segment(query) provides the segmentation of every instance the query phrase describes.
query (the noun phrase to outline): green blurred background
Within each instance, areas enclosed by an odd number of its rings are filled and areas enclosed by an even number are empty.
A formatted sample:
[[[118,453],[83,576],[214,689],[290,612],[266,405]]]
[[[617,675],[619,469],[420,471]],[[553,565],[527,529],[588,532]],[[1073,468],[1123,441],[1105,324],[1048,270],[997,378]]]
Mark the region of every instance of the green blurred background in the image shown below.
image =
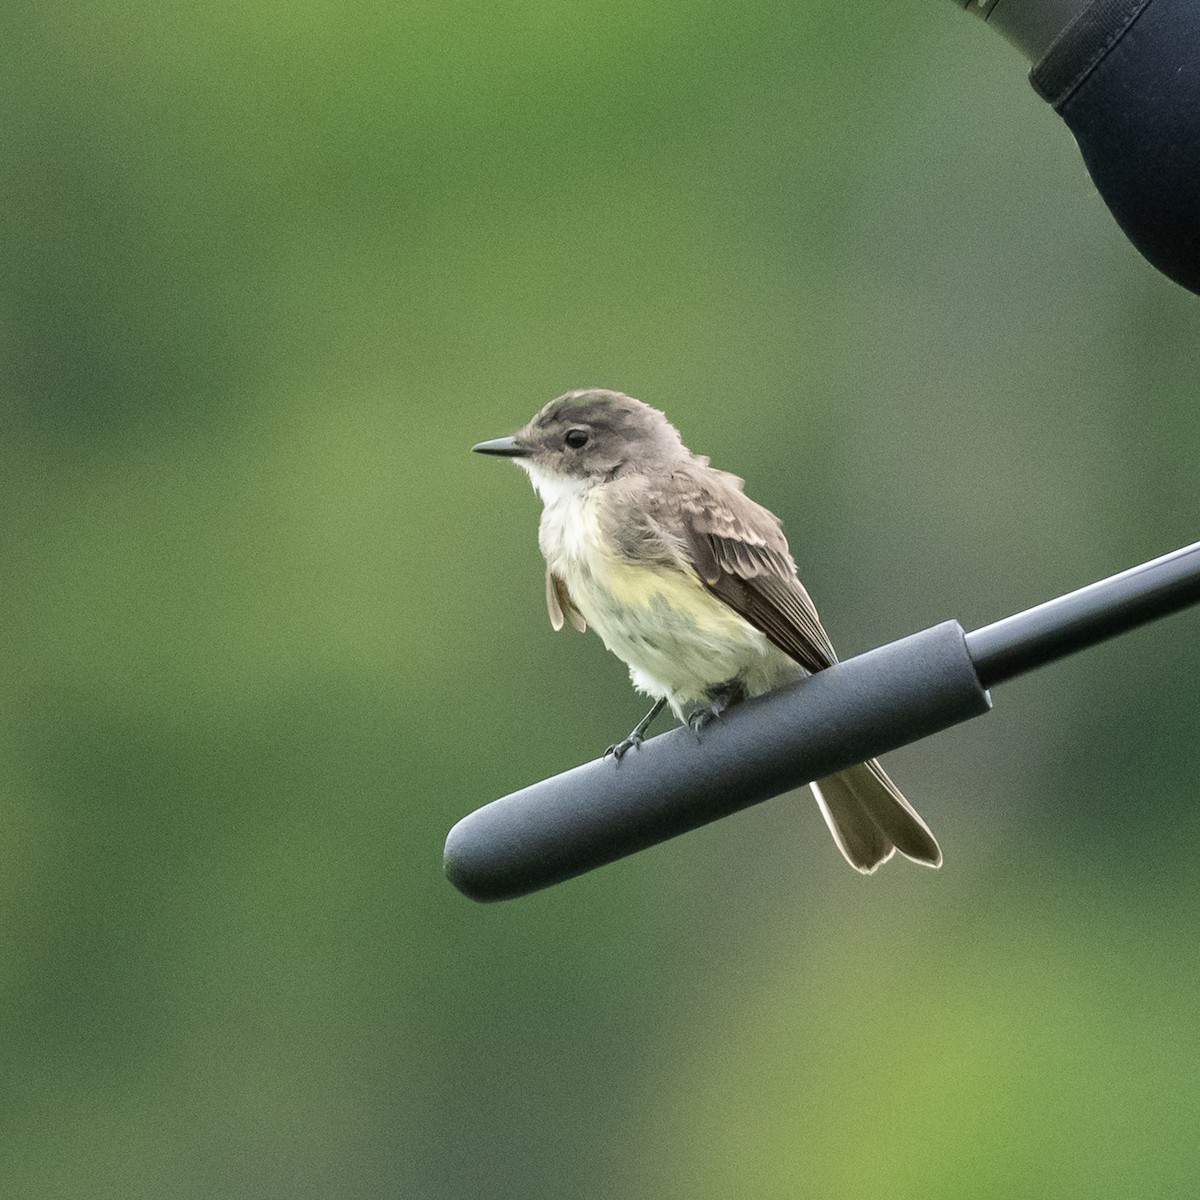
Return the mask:
[[[1122,238],[1088,180],[1066,129],[1028,86],[1017,54],[950,3],[583,5],[562,2],[169,6],[71,1],[11,6],[0,48],[0,470],[3,631],[0,667],[0,1196],[23,1198],[171,1197],[661,1198],[1191,1195],[1200,1172],[1200,949],[1196,617],[1183,615],[998,690],[994,714],[888,759],[945,847],[939,875],[897,862],[870,880],[846,869],[809,800],[781,799],[576,881],[506,906],[474,906],[440,875],[445,831],[478,804],[596,754],[644,710],[596,638],[552,634],[543,611],[536,500],[517,471],[466,452],[571,386],[615,386],[665,409],[692,444],[779,513],[836,644],[850,654],[951,616],[974,626],[1195,539],[1197,301],[1155,274]]]

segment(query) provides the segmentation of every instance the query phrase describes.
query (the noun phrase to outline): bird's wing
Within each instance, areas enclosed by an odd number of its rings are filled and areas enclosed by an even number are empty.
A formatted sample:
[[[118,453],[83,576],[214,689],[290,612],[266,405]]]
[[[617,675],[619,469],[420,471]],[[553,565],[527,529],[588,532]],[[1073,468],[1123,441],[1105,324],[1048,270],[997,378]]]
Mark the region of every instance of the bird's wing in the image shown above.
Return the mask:
[[[674,477],[669,493],[679,501],[678,517],[686,550],[696,572],[705,586],[804,668],[813,673],[837,663],[837,657],[808,594],[801,583],[777,517],[744,494],[740,478],[706,466]]]
[[[569,620],[573,628],[580,632],[586,631],[587,625],[583,616],[573,602],[565,583],[547,565],[546,576],[546,600],[549,617],[554,631],[560,631],[564,626],[565,620]]]

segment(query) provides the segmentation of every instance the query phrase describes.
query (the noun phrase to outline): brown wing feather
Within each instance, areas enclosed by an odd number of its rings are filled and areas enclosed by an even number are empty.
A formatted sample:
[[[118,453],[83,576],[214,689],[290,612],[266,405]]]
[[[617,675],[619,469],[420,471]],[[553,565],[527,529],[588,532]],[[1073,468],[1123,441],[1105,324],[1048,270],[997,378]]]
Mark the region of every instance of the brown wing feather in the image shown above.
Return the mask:
[[[777,518],[744,494],[740,478],[706,467],[675,476],[673,492],[679,500],[685,544],[697,573],[708,588],[808,671],[816,672],[834,664],[838,660],[809,595],[797,577],[795,566]]]

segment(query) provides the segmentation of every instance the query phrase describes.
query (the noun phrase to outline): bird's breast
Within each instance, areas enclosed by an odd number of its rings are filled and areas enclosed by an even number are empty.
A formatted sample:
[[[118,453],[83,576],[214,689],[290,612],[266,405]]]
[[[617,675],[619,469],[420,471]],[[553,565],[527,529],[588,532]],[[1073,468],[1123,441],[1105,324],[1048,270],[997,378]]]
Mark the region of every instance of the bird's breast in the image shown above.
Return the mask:
[[[552,570],[567,582],[577,572],[590,570],[591,564],[606,551],[592,490],[577,489],[563,492],[553,498],[546,498],[539,531],[539,543],[543,554]]]
[[[706,588],[686,555],[684,540],[650,519],[635,490],[612,491],[605,484],[546,476],[529,466],[530,475],[544,504],[538,540],[549,569],[565,586],[575,607],[612,652],[628,665],[634,685],[648,694],[668,699],[678,717],[693,703],[705,703],[710,688],[737,678],[748,695],[758,695],[799,674],[803,670],[738,613]]]
[[[549,567],[566,584],[571,597],[586,619],[603,633],[608,612],[614,608],[635,611],[666,603],[686,606],[698,582],[682,569],[665,569],[661,563],[639,563],[625,554],[608,531],[613,527],[612,514],[602,512],[603,498],[594,489],[562,496],[545,505],[538,540]]]
[[[540,530],[540,544],[550,569],[565,583],[574,604],[608,647],[631,667],[637,684],[653,694],[699,697],[708,686],[743,673],[746,669],[778,654],[759,631],[708,591],[687,564],[665,565],[661,557],[642,563],[623,552],[606,530],[613,527],[611,516],[602,510],[603,498],[594,492],[559,498],[545,507]]]

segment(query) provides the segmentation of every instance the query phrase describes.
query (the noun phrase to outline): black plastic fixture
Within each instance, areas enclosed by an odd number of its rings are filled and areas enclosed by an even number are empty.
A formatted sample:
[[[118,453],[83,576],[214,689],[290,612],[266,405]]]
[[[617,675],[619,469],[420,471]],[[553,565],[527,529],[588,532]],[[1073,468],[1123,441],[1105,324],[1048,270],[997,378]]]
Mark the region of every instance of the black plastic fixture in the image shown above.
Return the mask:
[[[956,0],[1011,40],[1034,64],[1030,78],[1037,92],[1054,107],[1073,133],[1092,179],[1123,231],[1146,258],[1171,279],[1200,295],[1200,4],[1193,0]]]

